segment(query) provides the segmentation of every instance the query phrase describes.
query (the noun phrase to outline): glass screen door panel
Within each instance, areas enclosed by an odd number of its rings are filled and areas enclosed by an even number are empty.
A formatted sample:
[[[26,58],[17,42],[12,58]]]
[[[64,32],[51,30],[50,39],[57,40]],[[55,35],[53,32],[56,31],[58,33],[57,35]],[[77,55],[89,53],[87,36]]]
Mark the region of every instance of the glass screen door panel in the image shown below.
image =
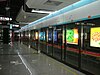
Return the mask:
[[[80,64],[79,59],[79,54],[80,44],[79,46],[80,37],[79,39],[80,33],[80,29],[77,25],[73,24],[69,24],[71,25],[66,26],[65,33],[64,32],[65,36],[64,34],[66,41],[65,40],[66,44],[66,62],[72,65],[79,67],[79,62]]]
[[[94,24],[96,25],[92,25],[92,23],[88,23],[90,24],[86,26],[83,26],[83,42],[82,53],[81,57],[82,55],[81,60],[81,68],[89,72],[94,74],[95,75],[100,75],[100,24],[98,25]]]
[[[41,29],[39,33],[39,40],[40,50],[45,53],[47,53],[47,45],[46,42],[47,44],[46,38],[47,40],[46,33],[46,29]]]
[[[32,38],[33,38],[32,41],[32,47],[37,50],[38,50],[38,46],[39,34],[38,30],[34,30]]]
[[[62,56],[62,30],[63,26],[58,26],[54,28],[53,33],[53,56],[56,58],[61,60]]]
[[[52,48],[53,42],[53,29],[52,28],[48,28],[48,41],[47,46],[48,54],[52,56],[53,54],[53,46]]]

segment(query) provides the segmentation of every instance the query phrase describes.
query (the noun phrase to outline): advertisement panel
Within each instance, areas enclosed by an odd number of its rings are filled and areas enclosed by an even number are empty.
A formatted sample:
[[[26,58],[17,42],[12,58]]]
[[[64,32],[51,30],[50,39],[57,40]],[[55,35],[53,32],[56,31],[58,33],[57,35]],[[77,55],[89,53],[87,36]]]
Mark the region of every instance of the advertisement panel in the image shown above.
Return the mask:
[[[100,47],[100,27],[94,27],[96,28],[91,28],[90,39],[90,46],[96,47]]]
[[[54,42],[57,42],[57,31],[54,31],[53,36]]]
[[[45,32],[40,32],[39,35],[40,40],[43,41],[45,40]]]
[[[48,40],[51,41],[52,39],[52,31],[49,31],[48,34]]]
[[[79,45],[78,44],[78,29],[67,29],[66,32],[66,43],[73,44]]]
[[[38,32],[35,32],[35,39],[37,40],[39,36],[38,37]]]

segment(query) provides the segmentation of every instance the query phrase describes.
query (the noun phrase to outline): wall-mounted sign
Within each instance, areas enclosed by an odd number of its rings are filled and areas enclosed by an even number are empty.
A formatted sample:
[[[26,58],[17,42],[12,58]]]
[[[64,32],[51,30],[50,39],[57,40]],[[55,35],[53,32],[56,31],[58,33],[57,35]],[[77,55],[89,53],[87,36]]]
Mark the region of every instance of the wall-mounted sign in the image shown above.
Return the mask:
[[[13,27],[19,27],[19,25],[13,25]]]
[[[4,17],[0,17],[0,20],[3,21],[9,21],[10,20],[11,22],[12,18]]]
[[[1,28],[9,28],[9,26],[4,26]]]
[[[12,29],[12,24],[10,24],[10,29]]]

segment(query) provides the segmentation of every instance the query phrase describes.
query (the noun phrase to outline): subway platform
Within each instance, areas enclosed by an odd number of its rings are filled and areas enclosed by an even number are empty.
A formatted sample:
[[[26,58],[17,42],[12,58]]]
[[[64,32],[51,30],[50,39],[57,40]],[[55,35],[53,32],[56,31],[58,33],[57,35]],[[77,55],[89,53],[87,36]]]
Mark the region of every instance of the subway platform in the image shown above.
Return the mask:
[[[5,44],[6,45],[2,44],[0,46],[0,75],[86,75],[68,66],[63,64],[64,63],[61,63],[50,57],[48,57],[48,56],[41,53],[37,53],[34,49],[30,48],[29,49],[26,45],[18,43],[17,41],[16,43],[7,45]]]

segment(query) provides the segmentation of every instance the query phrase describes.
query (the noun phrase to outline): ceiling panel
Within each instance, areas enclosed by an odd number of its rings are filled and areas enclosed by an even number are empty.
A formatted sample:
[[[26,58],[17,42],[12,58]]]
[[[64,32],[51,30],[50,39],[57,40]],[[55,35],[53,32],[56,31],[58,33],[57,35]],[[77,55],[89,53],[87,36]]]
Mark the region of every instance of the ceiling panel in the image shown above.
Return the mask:
[[[38,10],[39,9],[49,10],[56,11],[67,6],[72,4],[80,0],[27,0],[26,5],[30,8],[34,8]],[[16,19],[18,22],[22,22],[27,23],[32,22],[45,16],[49,14],[42,14],[36,13],[26,12],[22,9],[21,9]]]
[[[54,10],[55,11],[65,7],[74,3],[78,1],[81,1],[79,0],[28,0],[26,3],[29,8],[43,9],[48,10]]]
[[[43,14],[33,13],[25,12],[21,7],[21,12],[20,10],[19,14],[16,19],[18,22],[23,22],[27,23],[32,22],[47,15],[48,14]]]

